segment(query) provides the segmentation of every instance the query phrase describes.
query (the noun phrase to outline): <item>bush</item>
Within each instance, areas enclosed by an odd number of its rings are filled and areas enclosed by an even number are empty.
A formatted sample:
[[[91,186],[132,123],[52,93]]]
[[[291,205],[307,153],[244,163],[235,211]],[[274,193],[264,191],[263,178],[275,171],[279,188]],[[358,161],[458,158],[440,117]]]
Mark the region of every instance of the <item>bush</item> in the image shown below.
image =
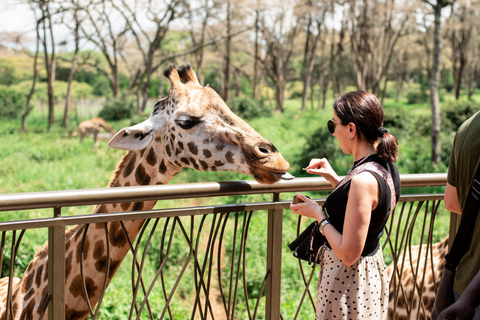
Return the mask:
[[[227,103],[229,107],[235,114],[244,119],[253,119],[251,118],[270,116],[272,113],[271,109],[265,107],[262,102],[251,98],[245,97],[240,97],[232,100]]]
[[[26,96],[23,91],[5,86],[0,84],[0,118],[17,118],[20,114],[20,112],[26,108]]]
[[[442,110],[442,123],[445,123],[446,127],[448,124],[450,130],[456,131],[460,125],[478,111],[480,107],[477,102],[472,101],[464,100],[462,101],[454,101],[445,106]]]
[[[422,90],[412,90],[407,93],[407,98],[408,104],[420,104],[428,102],[429,97],[427,93],[428,92],[426,92]]]
[[[108,121],[116,121],[130,118],[134,115],[135,111],[135,100],[131,98],[125,96],[121,96],[114,99],[108,99],[103,107],[99,112],[98,116]]]

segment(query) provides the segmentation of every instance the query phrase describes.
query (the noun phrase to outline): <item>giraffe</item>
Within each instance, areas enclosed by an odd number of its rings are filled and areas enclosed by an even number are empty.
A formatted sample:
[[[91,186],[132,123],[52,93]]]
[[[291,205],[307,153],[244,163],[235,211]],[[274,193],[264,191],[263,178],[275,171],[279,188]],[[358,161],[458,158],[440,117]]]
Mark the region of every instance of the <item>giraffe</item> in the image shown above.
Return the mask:
[[[80,139],[81,143],[85,137],[89,134],[93,134],[94,142],[93,146],[95,150],[99,145],[98,138],[98,134],[104,129],[108,131],[112,134],[115,134],[115,132],[105,120],[99,117],[96,117],[89,120],[84,121],[79,124],[77,130],[77,134]]]
[[[225,103],[210,86],[201,86],[192,68],[188,64],[177,69],[171,64],[164,72],[170,83],[168,96],[157,101],[149,118],[140,124],[120,130],[109,142],[110,147],[127,150],[114,172],[114,176],[108,187],[167,184],[184,166],[204,171],[219,171],[230,170],[253,176],[259,183],[270,184],[283,179],[294,179],[288,172],[289,165],[275,147],[229,109]],[[111,280],[129,250],[129,245],[119,222],[110,222],[108,226],[110,261],[107,261],[104,224],[93,224],[88,227],[83,253],[84,277],[90,303],[94,307],[99,300],[108,265],[108,282]],[[47,297],[47,249],[45,245],[33,258],[22,277],[14,280],[13,301],[12,313],[14,319],[38,319],[44,311]],[[65,300],[66,319],[85,319],[90,313],[83,294],[80,267],[82,236],[86,226],[70,227],[66,232],[65,255],[66,259]],[[125,211],[149,210],[154,207],[155,201],[129,203],[105,204],[96,206],[92,213],[109,213]],[[128,237],[133,242],[141,228],[144,220],[124,221]],[[3,286],[1,294],[0,319],[5,318],[5,278],[0,282]]]
[[[448,251],[448,236],[439,242],[432,244],[431,250],[427,244],[412,246],[410,251],[405,251],[401,253],[396,261],[394,261],[388,266],[387,271],[390,281],[389,301],[388,314],[387,319],[395,320],[416,319],[430,319],[436,294],[444,268],[445,256]],[[407,315],[410,309],[410,316]]]

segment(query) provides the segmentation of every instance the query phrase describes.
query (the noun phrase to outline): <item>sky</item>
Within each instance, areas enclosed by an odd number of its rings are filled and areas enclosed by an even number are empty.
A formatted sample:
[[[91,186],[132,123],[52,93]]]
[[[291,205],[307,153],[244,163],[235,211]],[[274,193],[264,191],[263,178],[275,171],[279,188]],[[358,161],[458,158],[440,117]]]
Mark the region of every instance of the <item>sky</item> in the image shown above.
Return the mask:
[[[0,3],[0,34],[6,34],[4,33],[13,34],[19,34],[23,35],[28,39],[35,40],[35,34],[34,30],[35,24],[35,18],[31,10],[25,1],[15,0],[2,0]],[[35,45],[33,42],[31,45]]]

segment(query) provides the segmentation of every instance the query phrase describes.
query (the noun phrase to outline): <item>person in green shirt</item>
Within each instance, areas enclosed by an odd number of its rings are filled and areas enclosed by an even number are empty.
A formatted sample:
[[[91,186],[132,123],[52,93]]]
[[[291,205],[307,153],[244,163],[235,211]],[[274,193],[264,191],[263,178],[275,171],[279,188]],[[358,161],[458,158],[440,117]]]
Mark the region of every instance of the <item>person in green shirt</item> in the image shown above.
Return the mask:
[[[480,112],[477,112],[460,126],[455,137],[448,170],[444,201],[447,210],[460,214],[462,213],[467,197],[469,191],[476,173],[480,165]],[[454,294],[456,302],[439,314],[439,319],[480,319],[480,275],[480,221],[479,212],[477,212],[477,218],[475,224],[475,228],[470,246],[467,252],[460,261],[456,271],[454,283]]]

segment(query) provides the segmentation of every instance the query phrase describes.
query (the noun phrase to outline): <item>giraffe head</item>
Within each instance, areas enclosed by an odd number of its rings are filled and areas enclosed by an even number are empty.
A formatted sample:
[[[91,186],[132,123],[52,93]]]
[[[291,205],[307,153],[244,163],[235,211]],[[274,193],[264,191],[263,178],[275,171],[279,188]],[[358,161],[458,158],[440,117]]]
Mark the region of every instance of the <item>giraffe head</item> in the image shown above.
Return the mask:
[[[265,139],[243,120],[234,114],[216,92],[208,85],[204,87],[200,85],[194,72],[188,64],[177,69],[172,65],[165,70],[164,74],[170,82],[171,86],[167,96],[157,101],[149,118],[140,124],[120,130],[109,143],[110,147],[134,151],[141,151],[150,146],[155,154],[151,157],[161,158],[164,164],[159,167],[173,175],[184,167],[188,167],[204,171],[223,171],[230,170],[253,176],[260,183],[273,183],[282,179],[294,179],[287,171],[290,164],[285,160],[272,143]]]

